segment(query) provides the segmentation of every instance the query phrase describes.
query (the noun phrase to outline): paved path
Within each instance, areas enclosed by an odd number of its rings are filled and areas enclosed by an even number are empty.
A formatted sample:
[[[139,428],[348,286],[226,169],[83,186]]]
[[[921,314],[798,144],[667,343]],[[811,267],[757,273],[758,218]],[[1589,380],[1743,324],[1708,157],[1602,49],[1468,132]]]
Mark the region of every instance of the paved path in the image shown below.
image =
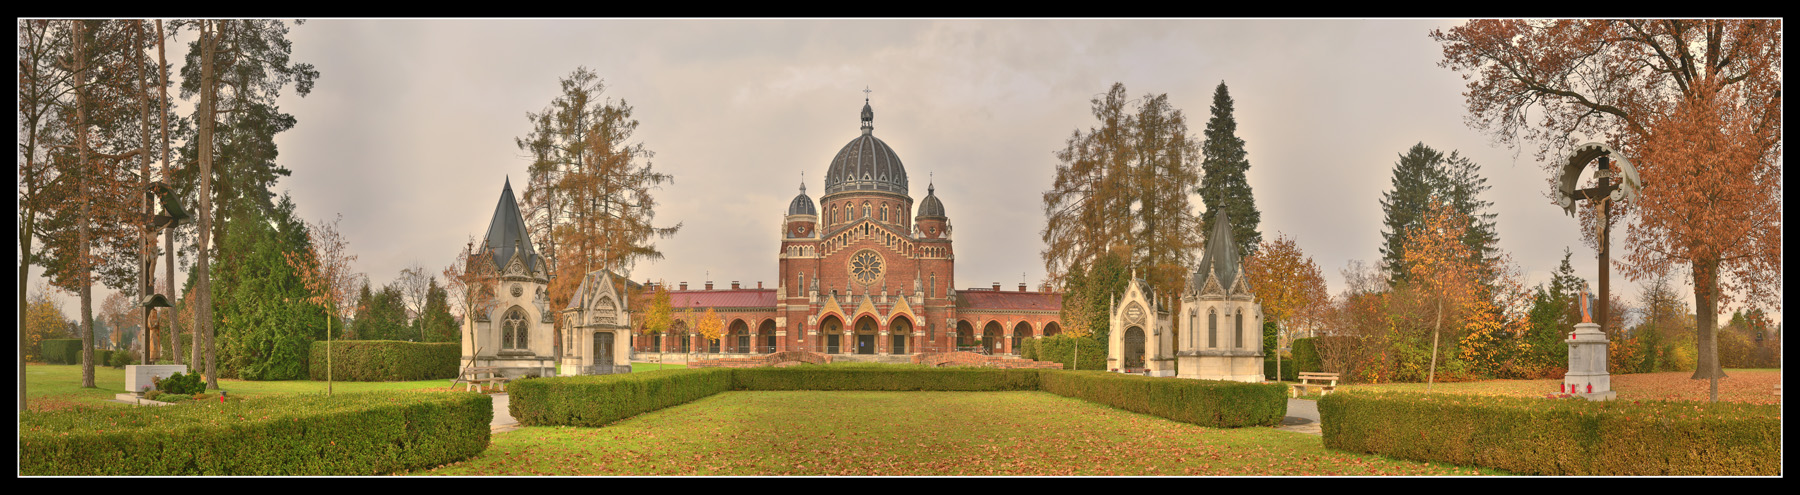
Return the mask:
[[[490,394],[494,408],[493,419],[490,424],[490,433],[500,433],[515,430],[519,425],[518,421],[510,415],[509,406],[509,397],[506,393]]]

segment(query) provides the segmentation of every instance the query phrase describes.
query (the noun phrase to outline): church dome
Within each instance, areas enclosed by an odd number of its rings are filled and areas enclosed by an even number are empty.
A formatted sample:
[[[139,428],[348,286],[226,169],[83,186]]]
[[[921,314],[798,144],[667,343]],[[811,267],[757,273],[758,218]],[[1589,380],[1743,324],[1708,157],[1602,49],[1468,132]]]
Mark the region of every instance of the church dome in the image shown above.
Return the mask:
[[[928,185],[928,194],[920,203],[918,210],[918,217],[946,217],[945,211],[942,203],[935,195],[935,185]]]
[[[817,212],[815,204],[805,192],[805,187],[802,183],[800,187],[800,193],[792,200],[786,214],[790,216],[797,215],[808,215],[817,216]]]
[[[862,134],[845,145],[834,157],[826,174],[826,195],[855,191],[880,191],[909,196],[909,188],[906,173],[898,156],[886,143],[872,135],[872,110],[866,102],[861,114],[862,122]]]

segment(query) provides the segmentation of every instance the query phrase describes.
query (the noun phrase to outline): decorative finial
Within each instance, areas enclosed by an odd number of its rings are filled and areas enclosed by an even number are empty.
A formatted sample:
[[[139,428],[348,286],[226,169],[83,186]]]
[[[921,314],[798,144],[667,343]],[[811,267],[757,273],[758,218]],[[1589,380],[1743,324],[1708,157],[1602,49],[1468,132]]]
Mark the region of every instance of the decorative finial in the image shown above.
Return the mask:
[[[867,103],[870,97],[867,95],[873,91],[868,88],[868,86],[865,86],[865,90],[862,91],[865,92],[865,102]]]
[[[802,180],[800,184],[800,190],[801,194],[805,194],[804,171],[801,172]]]

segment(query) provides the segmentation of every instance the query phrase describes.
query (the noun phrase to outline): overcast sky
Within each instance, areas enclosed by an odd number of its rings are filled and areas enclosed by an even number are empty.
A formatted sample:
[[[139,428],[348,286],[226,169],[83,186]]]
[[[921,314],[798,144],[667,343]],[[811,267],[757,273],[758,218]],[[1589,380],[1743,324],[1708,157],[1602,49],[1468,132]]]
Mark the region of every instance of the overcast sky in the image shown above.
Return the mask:
[[[1547,281],[1568,246],[1578,275],[1595,282],[1595,253],[1580,242],[1579,223],[1547,200],[1546,173],[1529,150],[1506,149],[1466,124],[1461,75],[1437,65],[1443,52],[1426,34],[1458,21],[1422,19],[1350,20],[402,20],[314,19],[290,29],[294,61],[314,64],[321,75],[313,92],[302,99],[287,87],[279,103],[299,124],[277,138],[281,164],[294,172],[276,187],[294,196],[300,215],[312,221],[343,214],[342,226],[360,270],[378,287],[415,262],[439,272],[473,235],[483,235],[506,178],[520,191],[528,161],[513,141],[531,130],[525,113],[544,109],[559,92],[558,79],[585,65],[605,80],[604,96],[629,102],[640,125],[634,139],[655,152],[654,167],[676,178],[655,193],[657,225],[683,224],[679,234],[656,243],[667,259],[636,265],[634,280],[775,286],[781,217],[803,179],[816,202],[832,155],[858,134],[858,116],[868,87],[876,134],[893,148],[906,166],[915,203],[933,181],[956,230],[957,288],[1038,284],[1044,279],[1042,193],[1050,187],[1058,151],[1073,130],[1095,126],[1088,101],[1121,81],[1133,98],[1160,93],[1187,115],[1193,136],[1202,137],[1214,89],[1222,80],[1228,86],[1265,239],[1289,235],[1321,268],[1334,295],[1345,288],[1339,271],[1351,260],[1378,261],[1383,215],[1379,204],[1399,155],[1417,142],[1473,158],[1492,187],[1482,198],[1494,203],[1501,249],[1516,260],[1532,284]],[[1641,289],[1614,271],[1614,291],[1633,301]],[[178,65],[185,46],[169,54]]]

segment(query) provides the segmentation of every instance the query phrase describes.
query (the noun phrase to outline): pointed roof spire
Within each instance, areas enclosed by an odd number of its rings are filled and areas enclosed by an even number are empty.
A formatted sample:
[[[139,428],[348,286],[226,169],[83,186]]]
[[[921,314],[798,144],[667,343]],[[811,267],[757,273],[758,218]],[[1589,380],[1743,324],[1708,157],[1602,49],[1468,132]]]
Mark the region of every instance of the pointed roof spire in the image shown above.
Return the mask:
[[[1205,283],[1208,278],[1218,278],[1219,286],[1229,291],[1241,264],[1241,255],[1237,251],[1228,216],[1224,209],[1220,209],[1215,219],[1213,232],[1208,237],[1201,261],[1193,275],[1195,287],[1206,287]]]
[[[497,269],[501,269],[516,253],[520,253],[528,271],[536,270],[540,259],[534,249],[510,184],[509,176],[504,183],[500,198],[493,215],[486,235],[484,248],[492,251],[494,255],[491,259]]]
[[[865,105],[861,111],[861,128],[865,135],[872,133],[872,125],[873,115],[872,108],[869,103],[868,93],[872,91],[865,87]]]

